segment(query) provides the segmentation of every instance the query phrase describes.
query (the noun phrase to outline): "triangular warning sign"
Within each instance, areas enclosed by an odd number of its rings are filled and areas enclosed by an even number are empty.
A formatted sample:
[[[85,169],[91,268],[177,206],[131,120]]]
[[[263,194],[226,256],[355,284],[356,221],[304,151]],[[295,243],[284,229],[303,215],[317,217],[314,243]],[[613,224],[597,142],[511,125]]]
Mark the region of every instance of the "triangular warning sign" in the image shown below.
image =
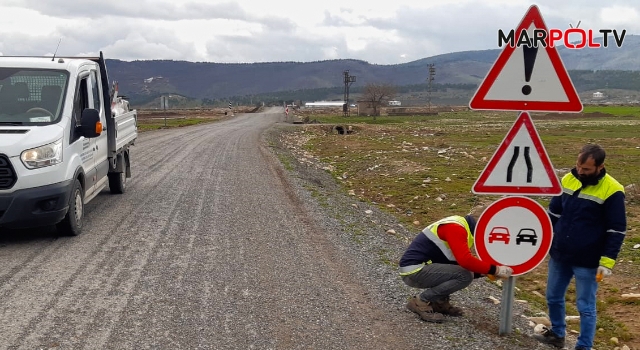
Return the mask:
[[[580,112],[584,108],[555,46],[550,48],[548,30],[537,6],[532,5],[513,34],[514,47],[507,43],[505,47],[491,68],[471,100],[469,105],[471,109],[493,110],[539,111]],[[523,29],[527,31],[528,37],[538,44],[537,48],[524,45],[517,47],[518,40]],[[543,29],[547,35],[545,48],[540,41],[534,41],[534,29]]]
[[[527,112],[522,112],[498,148],[474,185],[472,191],[477,194],[507,194],[551,196],[562,194],[562,188],[531,118]]]

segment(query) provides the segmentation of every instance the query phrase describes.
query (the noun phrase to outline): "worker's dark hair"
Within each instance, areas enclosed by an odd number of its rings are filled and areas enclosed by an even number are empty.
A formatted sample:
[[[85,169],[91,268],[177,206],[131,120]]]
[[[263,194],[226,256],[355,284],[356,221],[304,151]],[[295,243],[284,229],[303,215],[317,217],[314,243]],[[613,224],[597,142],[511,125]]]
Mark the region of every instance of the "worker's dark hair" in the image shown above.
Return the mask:
[[[467,222],[468,223],[471,234],[473,235],[475,234],[476,220],[473,215],[467,215],[464,217]]]
[[[585,163],[589,157],[593,158],[596,166],[602,165],[605,159],[606,155],[604,149],[600,146],[596,144],[588,144],[583,146],[580,152],[578,159],[579,163]]]

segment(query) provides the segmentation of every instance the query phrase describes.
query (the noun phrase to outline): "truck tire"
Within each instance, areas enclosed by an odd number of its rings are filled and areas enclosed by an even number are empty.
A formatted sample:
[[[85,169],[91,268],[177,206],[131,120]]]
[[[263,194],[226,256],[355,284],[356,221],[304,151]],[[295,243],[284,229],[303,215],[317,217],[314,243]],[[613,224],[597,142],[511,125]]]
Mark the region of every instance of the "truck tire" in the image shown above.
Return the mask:
[[[70,236],[76,236],[81,234],[83,225],[84,203],[84,193],[80,181],[76,179],[74,183],[69,202],[69,208],[67,213],[63,220],[56,225],[59,233]]]
[[[125,192],[126,186],[126,174],[124,170],[123,172],[117,173],[109,173],[108,176],[110,191],[113,194],[122,194]]]
[[[108,176],[110,191],[113,194],[124,194],[126,187],[126,183],[127,173],[129,172],[130,177],[130,173],[128,157],[128,149],[117,156],[118,166],[114,170],[122,172],[109,172]]]

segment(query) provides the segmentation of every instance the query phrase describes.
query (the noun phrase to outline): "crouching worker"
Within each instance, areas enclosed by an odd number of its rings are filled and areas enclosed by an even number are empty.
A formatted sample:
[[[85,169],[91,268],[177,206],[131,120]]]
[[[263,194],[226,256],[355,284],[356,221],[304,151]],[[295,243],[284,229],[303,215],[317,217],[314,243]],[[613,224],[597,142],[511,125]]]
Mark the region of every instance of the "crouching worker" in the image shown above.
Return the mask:
[[[463,310],[450,304],[450,294],[468,287],[476,276],[491,275],[505,279],[511,276],[513,270],[507,266],[496,266],[480,260],[473,256],[470,249],[473,245],[473,237],[476,221],[474,215],[460,216],[456,215],[444,218],[428,226],[414,238],[400,260],[399,265],[400,275],[406,285],[416,288],[426,288],[424,291],[410,299],[406,307],[420,316],[423,321],[441,323],[445,319],[444,315],[455,316],[463,316]]]

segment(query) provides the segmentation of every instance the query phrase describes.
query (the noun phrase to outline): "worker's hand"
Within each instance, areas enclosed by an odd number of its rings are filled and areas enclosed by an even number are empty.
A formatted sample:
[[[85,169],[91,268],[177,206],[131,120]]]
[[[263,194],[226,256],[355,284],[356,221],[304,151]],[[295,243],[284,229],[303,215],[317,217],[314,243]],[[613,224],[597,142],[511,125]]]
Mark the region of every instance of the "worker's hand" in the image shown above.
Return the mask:
[[[600,282],[605,276],[609,276],[613,274],[612,273],[611,269],[608,268],[603,266],[599,266],[597,270],[596,279],[597,282]]]
[[[597,274],[601,274],[604,276],[608,276],[612,275],[612,273],[611,269],[608,268],[603,266],[599,266],[597,270]]]
[[[502,279],[506,279],[512,276],[513,270],[511,267],[507,266],[497,266],[495,276]]]

